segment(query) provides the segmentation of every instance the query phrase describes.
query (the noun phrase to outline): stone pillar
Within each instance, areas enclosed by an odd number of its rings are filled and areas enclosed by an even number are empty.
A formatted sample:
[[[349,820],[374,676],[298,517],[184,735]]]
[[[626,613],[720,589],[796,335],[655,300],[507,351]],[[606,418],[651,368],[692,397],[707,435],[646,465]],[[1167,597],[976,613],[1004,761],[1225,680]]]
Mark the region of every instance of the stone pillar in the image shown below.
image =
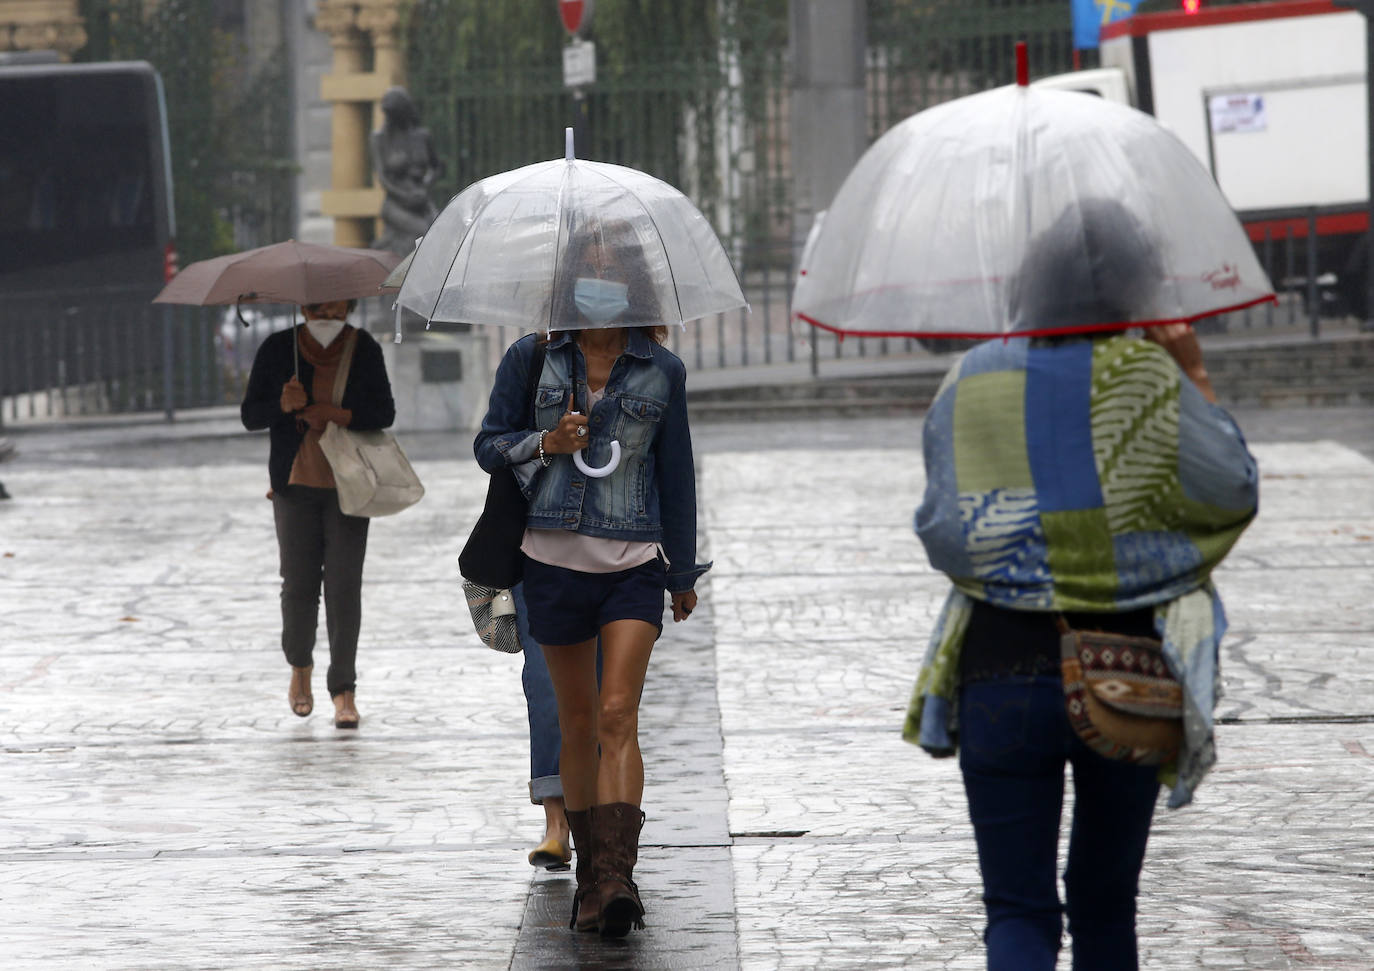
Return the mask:
[[[816,214],[826,209],[843,181],[866,148],[865,55],[867,40],[866,8],[863,0],[790,0],[790,47],[792,58],[791,124],[792,168],[794,194],[794,252],[799,254]]]
[[[329,35],[333,51],[332,73],[321,79],[322,98],[333,105],[331,123],[332,176],[330,189],[321,194],[321,211],[334,219],[334,243],[346,246],[367,247],[375,237],[384,194],[382,189],[371,185],[368,138],[380,115],[379,101],[387,88],[403,79],[403,61],[400,34],[402,0],[320,0],[315,27]]]
[[[373,58],[371,74],[379,91],[372,104],[369,132],[381,128],[384,122],[380,98],[387,88],[404,83],[404,51],[401,33],[401,12],[398,0],[365,0],[359,10],[359,27],[371,35]],[[369,240],[379,238],[385,231],[380,218],[381,204],[373,212],[377,214],[371,226]]]
[[[368,33],[371,39],[373,54],[372,73],[383,92],[390,86],[404,84],[404,54],[401,35],[401,12],[397,0],[370,0],[359,7],[358,19],[359,27]],[[373,107],[372,124],[373,129],[380,128],[384,120],[379,96]]]
[[[0,52],[49,50],[56,51],[62,61],[70,61],[72,54],[84,47],[87,41],[83,18],[79,14],[77,0],[0,0]]]

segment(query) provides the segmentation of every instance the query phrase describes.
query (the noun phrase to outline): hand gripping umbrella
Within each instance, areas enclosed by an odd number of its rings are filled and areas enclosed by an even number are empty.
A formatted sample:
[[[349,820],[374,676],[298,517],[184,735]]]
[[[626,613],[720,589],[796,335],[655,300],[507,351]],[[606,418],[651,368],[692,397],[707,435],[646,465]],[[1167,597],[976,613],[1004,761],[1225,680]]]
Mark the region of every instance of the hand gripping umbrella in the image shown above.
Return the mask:
[[[842,336],[986,337],[998,334],[1047,335],[1191,321],[1275,299],[1271,287],[1238,220],[1208,172],[1179,140],[1144,113],[1080,93],[1031,88],[1023,82],[929,108],[894,127],[866,152],[844,182],[806,249],[794,294],[794,317]],[[1103,233],[1117,234],[1112,252],[1131,254],[1125,261],[1104,258]],[[1039,268],[1076,266],[1067,279]]]
[[[729,257],[704,216],[679,190],[643,172],[622,166],[575,159],[570,128],[566,131],[566,158],[530,165],[483,179],[464,190],[446,206],[418,244],[397,296],[397,311],[408,310],[430,321],[539,328],[548,331],[599,327],[651,327],[685,322],[747,305]],[[581,256],[591,246],[615,252],[627,273],[629,308],[608,319],[596,322],[578,315],[572,298]],[[609,463],[599,469],[587,466],[578,452],[573,459],[586,475],[609,475],[618,462],[619,443],[611,441]]]

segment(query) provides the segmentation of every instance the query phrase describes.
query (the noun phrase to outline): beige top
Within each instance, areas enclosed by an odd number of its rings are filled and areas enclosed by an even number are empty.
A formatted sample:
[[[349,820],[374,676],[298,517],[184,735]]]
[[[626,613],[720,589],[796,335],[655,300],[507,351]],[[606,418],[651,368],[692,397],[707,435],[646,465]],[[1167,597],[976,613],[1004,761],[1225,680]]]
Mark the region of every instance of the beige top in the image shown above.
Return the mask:
[[[660,544],[644,541],[622,540],[588,536],[562,529],[526,529],[520,549],[530,558],[545,564],[588,573],[609,573],[630,569],[648,562],[661,554]],[[604,396],[604,388],[594,391],[589,390],[589,412]]]

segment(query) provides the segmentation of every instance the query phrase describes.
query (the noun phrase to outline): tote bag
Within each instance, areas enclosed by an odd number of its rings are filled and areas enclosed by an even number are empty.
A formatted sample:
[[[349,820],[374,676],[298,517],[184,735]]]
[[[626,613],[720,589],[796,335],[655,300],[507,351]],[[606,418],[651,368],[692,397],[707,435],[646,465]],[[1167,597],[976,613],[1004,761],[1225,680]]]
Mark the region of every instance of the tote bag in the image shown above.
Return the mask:
[[[377,517],[395,514],[418,502],[426,492],[402,448],[392,435],[382,430],[351,430],[330,421],[320,440],[321,449],[333,472],[341,511],[348,516]],[[348,334],[333,391],[333,403],[340,407],[356,343],[356,330]]]

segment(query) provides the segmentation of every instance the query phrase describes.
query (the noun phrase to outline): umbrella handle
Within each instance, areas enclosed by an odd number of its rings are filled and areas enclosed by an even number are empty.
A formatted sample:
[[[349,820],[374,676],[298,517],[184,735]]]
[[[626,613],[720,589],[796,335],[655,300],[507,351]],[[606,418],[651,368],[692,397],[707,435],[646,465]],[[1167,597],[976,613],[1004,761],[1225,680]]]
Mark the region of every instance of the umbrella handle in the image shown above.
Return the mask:
[[[618,441],[612,440],[610,444],[611,450],[611,459],[606,465],[599,468],[594,468],[586,464],[581,451],[572,453],[573,461],[577,468],[587,475],[594,478],[600,478],[608,476],[613,473],[620,463],[621,453],[621,447]]]

